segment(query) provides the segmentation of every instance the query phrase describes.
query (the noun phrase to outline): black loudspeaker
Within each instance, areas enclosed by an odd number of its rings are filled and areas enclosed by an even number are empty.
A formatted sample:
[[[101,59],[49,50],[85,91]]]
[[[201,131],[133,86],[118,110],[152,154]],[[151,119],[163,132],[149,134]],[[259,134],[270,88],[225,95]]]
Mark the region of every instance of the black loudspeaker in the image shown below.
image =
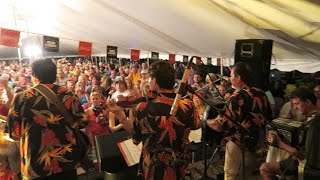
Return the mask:
[[[106,135],[96,136],[95,139],[96,144],[97,160],[98,160],[99,166],[100,171],[105,171],[107,176],[108,175],[113,174],[113,176],[117,175],[119,177],[135,177],[137,174],[137,165],[132,166],[128,167],[125,160],[122,155],[118,146],[117,143],[120,142],[124,141],[130,138],[130,134],[125,131],[121,131],[119,132],[118,132]],[[127,179],[125,178],[115,178],[118,179]]]
[[[240,40],[236,40],[235,49],[235,63],[242,62],[248,63],[253,71],[252,77],[252,81],[249,85],[253,87],[257,87],[266,90],[268,89],[269,81],[269,77],[271,61],[272,53],[273,40],[261,39],[238,39]]]

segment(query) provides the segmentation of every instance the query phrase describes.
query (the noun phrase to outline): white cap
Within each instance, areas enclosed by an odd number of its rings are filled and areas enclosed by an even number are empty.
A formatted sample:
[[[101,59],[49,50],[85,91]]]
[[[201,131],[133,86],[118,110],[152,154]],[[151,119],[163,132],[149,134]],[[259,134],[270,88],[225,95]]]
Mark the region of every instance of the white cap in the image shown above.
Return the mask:
[[[7,74],[2,74],[1,77],[2,79],[9,80],[9,77],[11,77]]]

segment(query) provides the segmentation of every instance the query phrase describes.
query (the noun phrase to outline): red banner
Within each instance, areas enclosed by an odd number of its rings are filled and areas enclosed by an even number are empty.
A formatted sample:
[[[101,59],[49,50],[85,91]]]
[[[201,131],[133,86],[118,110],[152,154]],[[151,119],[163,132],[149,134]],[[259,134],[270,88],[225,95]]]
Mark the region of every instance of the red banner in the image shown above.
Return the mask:
[[[135,61],[139,61],[140,59],[140,50],[131,49],[131,60]]]
[[[175,64],[175,54],[169,54],[169,64]]]
[[[92,43],[86,42],[84,42],[80,41],[79,44],[78,54],[81,55],[87,56],[91,56],[92,48]]]
[[[217,66],[221,66],[221,58],[217,58]]]
[[[19,31],[4,29],[1,28],[0,31],[0,45],[12,47],[16,47],[17,48],[19,47],[19,43],[20,33]]]

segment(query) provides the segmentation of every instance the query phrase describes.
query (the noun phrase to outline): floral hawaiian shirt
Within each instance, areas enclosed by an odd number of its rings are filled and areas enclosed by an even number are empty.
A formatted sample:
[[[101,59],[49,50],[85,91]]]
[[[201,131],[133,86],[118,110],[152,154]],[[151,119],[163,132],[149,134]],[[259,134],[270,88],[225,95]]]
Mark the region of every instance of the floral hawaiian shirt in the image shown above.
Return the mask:
[[[139,171],[138,176],[142,179],[146,179],[150,180],[155,178],[164,180],[171,179],[178,179],[184,177],[188,163],[189,154],[185,152],[185,148],[188,143],[188,136],[191,129],[197,129],[200,124],[198,113],[191,100],[186,99],[180,100],[178,110],[175,116],[171,116],[169,113],[176,95],[175,93],[164,93],[158,95],[158,97],[149,102],[143,102],[137,105],[132,137],[135,144],[143,142],[143,147],[139,167]]]
[[[20,140],[21,170],[24,179],[32,179],[47,176],[64,171],[70,171],[76,168],[79,164],[77,159],[80,159],[80,150],[76,144],[72,130],[68,127],[66,122],[58,109],[39,93],[36,89],[31,88],[17,94],[14,99],[9,111],[8,118],[8,127],[10,135],[14,139]],[[49,84],[44,84],[54,92],[63,103],[68,111],[75,121],[83,125],[87,124],[87,119],[78,99],[73,93],[68,92],[66,88],[57,85]]]
[[[226,131],[226,139],[234,141],[236,144],[240,144],[241,137],[245,137],[247,139],[241,139],[244,140],[247,148],[252,151],[255,151],[258,145],[262,146],[265,141],[265,125],[267,122],[272,120],[272,113],[271,109],[270,104],[265,93],[261,89],[255,88],[250,88],[247,86],[243,87],[235,90],[233,94],[229,98],[227,102],[227,108],[225,108],[225,116],[220,115],[215,119],[221,123]],[[241,128],[239,128],[239,124]]]

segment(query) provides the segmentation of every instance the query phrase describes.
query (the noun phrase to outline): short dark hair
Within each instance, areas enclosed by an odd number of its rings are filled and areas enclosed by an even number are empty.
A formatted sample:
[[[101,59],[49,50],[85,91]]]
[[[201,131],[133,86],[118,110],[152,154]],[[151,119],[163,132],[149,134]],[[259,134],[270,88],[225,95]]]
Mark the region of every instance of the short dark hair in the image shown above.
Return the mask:
[[[252,75],[252,70],[249,64],[243,62],[239,62],[237,63],[233,66],[232,67],[233,70],[235,75],[239,75],[240,76],[242,81],[247,84],[250,84],[251,83],[251,79],[250,75]]]
[[[99,83],[101,80],[101,76],[97,74],[95,74],[91,76],[93,77],[91,78],[95,78]]]
[[[167,62],[168,61],[159,60],[153,63],[152,63],[148,69],[149,76],[156,79],[156,81],[159,87],[163,89],[173,89],[173,87],[175,83],[175,71],[172,65]]]
[[[47,84],[51,84],[55,82],[56,80],[57,68],[55,64],[52,59],[46,58],[48,59],[42,59],[34,61],[31,66],[32,71],[32,75],[39,79],[40,83]]]
[[[312,90],[308,89],[310,88],[303,87],[299,87],[301,88],[298,88],[292,91],[290,95],[290,99],[297,98],[299,98],[301,101],[306,102],[308,100],[310,100],[313,105],[316,105],[317,101],[317,99],[315,95]]]

